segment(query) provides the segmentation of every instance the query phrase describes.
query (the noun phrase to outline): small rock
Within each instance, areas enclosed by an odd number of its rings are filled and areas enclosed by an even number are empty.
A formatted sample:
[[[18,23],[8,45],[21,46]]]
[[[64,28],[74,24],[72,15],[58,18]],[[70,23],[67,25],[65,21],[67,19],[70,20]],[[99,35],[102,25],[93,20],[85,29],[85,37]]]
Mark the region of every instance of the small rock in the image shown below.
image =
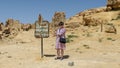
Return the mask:
[[[68,66],[74,66],[74,62],[68,62]]]
[[[7,56],[8,58],[12,58],[12,56]]]

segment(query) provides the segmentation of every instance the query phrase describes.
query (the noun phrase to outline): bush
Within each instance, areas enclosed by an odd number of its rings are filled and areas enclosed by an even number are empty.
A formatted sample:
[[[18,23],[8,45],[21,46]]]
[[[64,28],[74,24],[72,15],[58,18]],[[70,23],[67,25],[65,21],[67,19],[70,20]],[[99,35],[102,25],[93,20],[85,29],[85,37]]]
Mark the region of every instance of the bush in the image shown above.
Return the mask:
[[[79,36],[73,35],[68,35],[68,38],[77,38]]]
[[[89,45],[83,45],[86,49],[90,49]]]
[[[108,39],[107,37],[107,40],[111,40],[113,39],[109,37]]]
[[[68,35],[66,39],[66,43],[68,43],[73,42],[73,38],[77,38],[79,36],[73,35]]]

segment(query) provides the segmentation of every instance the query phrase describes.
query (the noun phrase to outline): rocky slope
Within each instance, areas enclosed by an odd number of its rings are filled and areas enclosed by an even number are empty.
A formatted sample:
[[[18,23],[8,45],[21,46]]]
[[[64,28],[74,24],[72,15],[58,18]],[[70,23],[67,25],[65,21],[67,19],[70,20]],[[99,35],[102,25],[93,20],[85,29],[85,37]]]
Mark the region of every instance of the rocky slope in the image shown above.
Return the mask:
[[[120,10],[120,0],[107,0],[107,5],[105,7],[95,8],[87,10],[86,10],[75,15],[68,19],[66,22],[67,23],[71,24],[72,23],[86,25],[98,25],[96,24],[107,22],[105,23],[110,22],[114,19],[118,20],[119,19],[115,19],[119,17],[120,12],[119,8]],[[72,28],[72,25],[71,26]]]
[[[89,26],[95,26],[104,25],[101,27],[105,28],[103,29],[105,32],[114,33],[115,33],[117,29],[116,28],[117,24],[118,25],[120,21],[120,9],[119,11],[120,5],[119,7],[120,0],[108,0],[107,5],[105,7],[95,8],[83,11],[79,13],[78,13],[70,18],[66,20],[66,27],[69,28],[74,28],[82,26],[80,25]],[[109,25],[110,24],[112,25]]]

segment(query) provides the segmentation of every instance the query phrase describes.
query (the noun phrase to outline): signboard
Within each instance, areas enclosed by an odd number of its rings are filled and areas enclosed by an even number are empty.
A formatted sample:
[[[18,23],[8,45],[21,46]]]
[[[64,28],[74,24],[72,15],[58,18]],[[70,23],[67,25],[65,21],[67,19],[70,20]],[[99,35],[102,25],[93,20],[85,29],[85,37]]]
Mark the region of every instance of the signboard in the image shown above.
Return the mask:
[[[48,38],[49,36],[49,22],[47,21],[42,21],[41,23],[39,22],[40,23],[36,22],[35,25],[35,34],[34,34],[36,38],[41,38],[41,57],[42,59],[44,55],[43,52],[43,38]]]
[[[49,36],[49,22],[47,21],[43,21],[43,22],[39,24],[37,21],[35,24],[35,37],[38,38],[42,38],[40,37],[44,38],[48,38]]]

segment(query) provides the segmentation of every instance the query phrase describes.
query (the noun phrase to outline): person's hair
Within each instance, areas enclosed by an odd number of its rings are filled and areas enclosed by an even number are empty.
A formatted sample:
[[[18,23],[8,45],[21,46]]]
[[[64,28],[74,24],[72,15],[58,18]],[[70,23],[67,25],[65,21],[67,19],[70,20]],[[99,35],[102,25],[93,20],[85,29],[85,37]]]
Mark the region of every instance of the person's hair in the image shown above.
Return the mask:
[[[58,26],[59,25],[60,26],[64,25],[64,22],[59,22]]]

